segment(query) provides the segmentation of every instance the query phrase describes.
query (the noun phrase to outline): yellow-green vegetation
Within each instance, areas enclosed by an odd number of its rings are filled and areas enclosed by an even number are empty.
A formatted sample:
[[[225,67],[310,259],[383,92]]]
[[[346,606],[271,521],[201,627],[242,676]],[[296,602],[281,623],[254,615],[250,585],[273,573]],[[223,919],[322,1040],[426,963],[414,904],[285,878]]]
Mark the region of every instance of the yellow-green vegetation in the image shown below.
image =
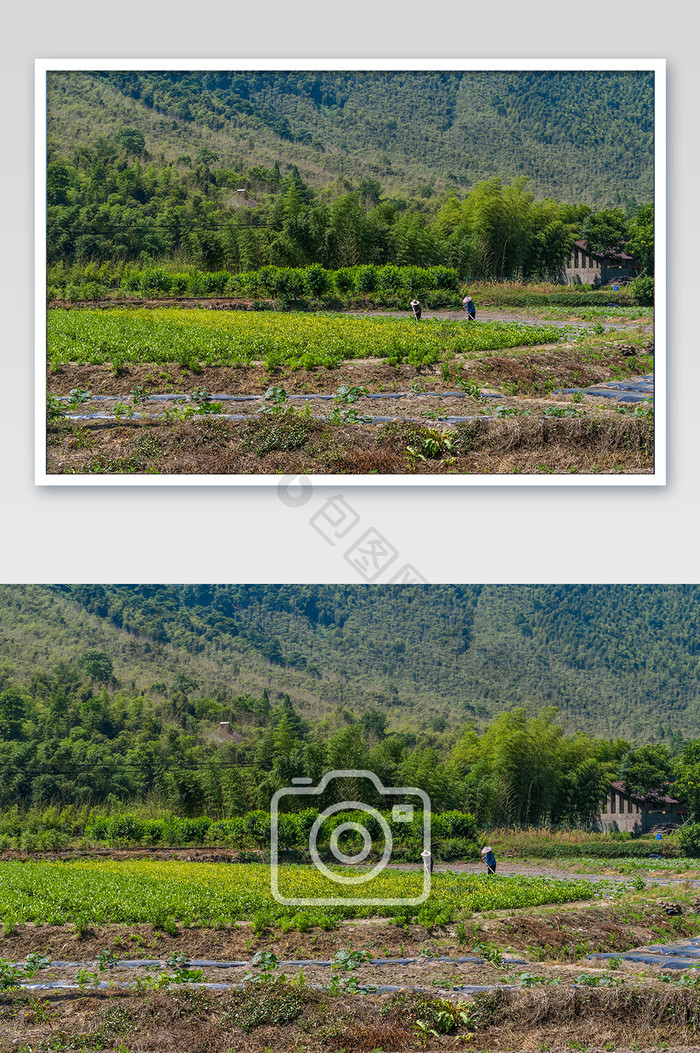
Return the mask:
[[[489,840],[498,855],[516,859],[546,859],[567,860],[578,866],[583,863],[583,858],[606,860],[639,860],[643,866],[655,862],[650,856],[674,860],[682,854],[676,835],[666,836],[658,842],[653,835],[634,837],[626,833],[611,834],[575,828],[559,830],[553,828],[532,826],[519,828],[496,828],[489,833]]]
[[[286,921],[302,928],[318,923],[326,928],[347,917],[414,917],[420,924],[447,923],[474,911],[494,910],[584,899],[595,896],[595,886],[586,880],[567,881],[545,878],[467,876],[453,873],[435,874],[429,899],[421,908],[408,908],[382,904],[374,906],[346,904],[321,908],[285,907],[272,900],[269,865],[257,864],[218,864],[171,861],[143,861],[79,860],[68,863],[42,862],[0,864],[0,916],[19,924],[29,922],[54,925],[151,922],[166,927],[174,924],[229,925],[239,921],[253,921],[257,927]],[[309,866],[288,866],[281,880],[285,895],[314,898],[358,898],[370,896],[387,900],[419,896],[422,886],[422,873],[386,870],[362,886],[339,885]]]
[[[89,364],[111,363],[116,369],[128,364],[177,362],[186,368],[245,365],[262,360],[270,367],[285,365],[291,368],[337,367],[343,360],[368,357],[384,358],[393,365],[406,361],[415,366],[433,364],[455,355],[562,341],[565,331],[558,327],[511,322],[469,323],[465,321],[425,320],[418,324],[412,318],[352,317],[335,314],[216,312],[205,310],[50,310],[47,325],[47,352],[52,368],[66,363]]]

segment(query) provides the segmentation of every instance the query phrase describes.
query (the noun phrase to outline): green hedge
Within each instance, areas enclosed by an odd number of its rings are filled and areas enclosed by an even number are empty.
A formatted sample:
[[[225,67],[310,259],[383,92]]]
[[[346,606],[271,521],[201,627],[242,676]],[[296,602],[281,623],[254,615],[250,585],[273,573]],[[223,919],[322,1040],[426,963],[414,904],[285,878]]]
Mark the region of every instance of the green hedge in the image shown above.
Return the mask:
[[[330,270],[316,264],[301,268],[266,266],[257,270],[233,273],[228,271],[205,272],[195,269],[179,272],[160,266],[139,267],[122,263],[65,267],[59,263],[49,268],[47,298],[75,300],[97,299],[116,294],[153,297],[208,296],[240,297],[257,301],[278,301],[282,304],[303,301],[322,304],[339,298],[342,306],[358,304],[392,307],[396,302],[406,309],[406,300],[416,296],[429,308],[460,308],[462,284],[456,269],[442,266],[427,267],[384,265],[366,265]],[[609,287],[598,288],[562,286],[529,287],[510,283],[474,283],[470,287],[479,307],[500,306],[518,307],[552,305],[577,307],[603,305],[614,301],[621,306],[654,305],[654,277],[643,277],[615,292]]]
[[[99,298],[116,291],[150,297],[169,296],[221,296],[290,301],[302,299],[322,300],[339,295],[343,300],[358,298],[381,301],[387,297],[424,297],[439,291],[439,302],[450,297],[459,306],[459,277],[456,269],[438,266],[428,268],[366,265],[330,271],[314,264],[303,268],[284,268],[268,266],[252,271],[236,273],[225,271],[205,272],[194,269],[186,272],[171,272],[162,267],[125,267],[111,274],[104,267],[97,272],[94,268],[76,269],[51,268],[48,278],[48,298],[86,299]]]
[[[242,817],[216,821],[206,817],[187,819],[169,815],[159,819],[143,819],[128,813],[91,817],[85,828],[85,839],[110,845],[130,844],[147,846],[154,845],[214,844],[236,849],[265,848],[269,847],[271,821],[268,811],[251,811]],[[432,815],[432,839],[436,845],[444,844],[446,853],[458,851],[464,855],[476,837],[476,824],[473,815],[453,811]],[[298,812],[280,814],[278,824],[279,845],[282,850],[308,848],[310,832],[319,813],[314,808]],[[391,810],[381,813],[389,826],[394,844],[412,851],[422,848],[422,821],[418,818],[408,822],[393,820]],[[332,831],[348,820],[359,822],[368,829],[377,845],[383,842],[383,834],[378,821],[362,811],[332,815],[324,822],[318,844],[327,847]],[[358,847],[363,843],[358,835]],[[454,854],[443,858],[458,858]]]
[[[660,842],[639,840],[611,840],[577,843],[533,841],[531,845],[518,844],[517,849],[518,855],[544,859],[586,857],[605,859],[646,858],[655,855],[667,857],[677,857],[682,854],[679,842],[664,840]]]
[[[539,292],[525,292],[521,290],[511,290],[506,287],[478,291],[478,303],[480,307],[503,306],[519,307],[536,306],[567,306],[571,307],[602,306],[614,303],[622,307],[634,306],[647,304],[647,300],[638,298],[631,285],[616,292],[608,287],[567,291],[563,286],[561,291]]]

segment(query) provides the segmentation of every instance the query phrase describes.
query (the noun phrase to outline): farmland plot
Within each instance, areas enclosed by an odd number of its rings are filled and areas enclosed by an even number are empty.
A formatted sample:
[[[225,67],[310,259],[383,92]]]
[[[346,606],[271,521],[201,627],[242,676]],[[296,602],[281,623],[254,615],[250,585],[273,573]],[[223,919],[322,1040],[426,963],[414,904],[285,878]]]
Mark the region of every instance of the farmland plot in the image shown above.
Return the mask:
[[[639,405],[629,405],[637,397],[618,387],[607,400],[586,385],[622,382],[653,370],[649,331],[625,332],[626,345],[609,332],[522,320],[468,322],[463,318],[409,318],[270,312],[114,308],[51,310],[48,317],[48,464],[50,473],[107,474],[373,474],[648,473],[653,468],[653,386],[647,385]]]
[[[599,899],[589,882],[537,878],[434,875],[437,911],[429,921],[356,917],[271,916],[266,910],[269,869],[265,866],[79,860],[71,863],[0,863],[4,931],[0,939],[0,1040],[6,1048],[147,1051],[176,1048],[221,1053],[229,1050],[334,1053],[346,1050],[478,1048],[571,1050],[573,1033],[580,1048],[679,1050],[697,1038],[700,1000],[692,974],[665,975],[620,956],[603,960],[588,956],[603,949],[618,952],[661,937],[670,942],[697,933],[688,891],[616,889],[613,898]],[[310,868],[289,867],[290,874],[308,893],[326,887]],[[415,881],[415,872],[393,871],[385,876],[386,888],[396,893]],[[446,925],[443,916],[454,906],[466,920]],[[147,922],[126,920],[152,913]]]
[[[259,360],[268,367],[309,368],[320,366],[334,369],[343,361],[360,358],[383,358],[393,365],[406,361],[415,366],[431,365],[455,354],[467,354],[560,341],[565,333],[552,325],[526,325],[515,322],[492,322],[472,326],[462,321],[427,320],[418,325],[413,320],[382,317],[363,318],[331,314],[262,313],[152,310],[70,311],[50,311],[48,330],[48,359],[52,367],[65,363],[88,364],[108,363],[116,368],[139,363],[177,363],[186,368],[194,366],[243,366]]]
[[[281,906],[272,899],[269,867],[261,864],[212,864],[142,861],[128,862],[82,860],[69,863],[1,863],[0,914],[21,923],[62,925],[78,917],[86,924],[128,924],[170,918],[181,924],[231,924],[264,919],[271,923],[295,917],[303,910],[309,922],[330,922],[355,917],[415,916],[453,921],[460,913],[584,899],[594,896],[595,888],[589,881],[539,878],[500,878],[489,881],[484,875],[437,874],[428,903],[416,908],[346,904],[319,909]],[[417,896],[423,886],[420,872],[384,871],[365,885],[342,890],[352,899],[370,895],[387,900]],[[286,894],[318,898],[337,895],[339,886],[310,866],[284,866]]]

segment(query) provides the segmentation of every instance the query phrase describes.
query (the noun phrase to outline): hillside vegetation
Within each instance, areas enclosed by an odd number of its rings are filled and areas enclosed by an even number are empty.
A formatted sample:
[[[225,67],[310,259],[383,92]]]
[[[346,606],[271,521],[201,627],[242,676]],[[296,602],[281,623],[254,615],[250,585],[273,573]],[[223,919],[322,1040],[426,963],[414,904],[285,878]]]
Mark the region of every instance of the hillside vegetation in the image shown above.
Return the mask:
[[[532,712],[549,703],[559,706],[567,725],[610,735],[624,734],[642,740],[676,728],[689,734],[698,728],[700,586],[373,586],[330,585],[312,586],[86,586],[77,586],[6,586],[0,589],[0,628],[5,665],[22,680],[59,660],[73,661],[91,647],[109,653],[119,681],[140,690],[183,673],[196,679],[206,693],[258,694],[265,688],[290,692],[314,719],[326,716],[335,706],[382,708],[394,725],[486,718],[515,705],[524,705]]]
[[[221,290],[231,274],[268,268],[321,267],[335,271],[362,266],[454,267],[461,280],[511,278],[559,280],[575,238],[585,238],[592,252],[625,247],[639,258],[647,275],[653,268],[653,79],[644,73],[359,73],[181,74],[150,71],[139,73],[53,73],[49,75],[47,181],[49,286],[53,296],[97,296],[105,289],[134,287],[126,264],[219,272]],[[155,287],[173,286],[168,272]],[[341,293],[345,277],[333,279]]]
[[[626,198],[650,201],[653,187],[653,73],[631,71],[394,71],[390,72],[218,71],[171,72],[143,71],[93,73],[76,71],[49,74],[49,134],[59,147],[72,149],[127,126],[137,127],[169,162],[192,163],[202,148],[217,154],[224,166],[242,170],[255,165],[295,165],[317,186],[339,179],[377,178],[393,192],[417,194],[468,186],[496,175],[508,180],[524,175],[532,179],[535,192],[599,206],[626,203]]]
[[[220,828],[222,842],[236,845],[265,835],[270,796],[295,777],[316,782],[329,770],[370,770],[387,786],[418,786],[429,794],[435,812],[471,813],[479,823],[588,822],[616,776],[640,793],[666,791],[671,780],[694,815],[700,814],[697,713],[699,587],[444,586],[73,586],[5,586],[0,591],[3,663],[0,667],[0,808],[33,807],[35,816],[25,830],[31,839],[56,834],[61,841],[87,826],[90,806],[118,810],[127,804],[222,820],[248,815],[245,826]],[[464,853],[465,827],[444,828],[441,852]],[[16,810],[7,812],[0,829],[5,847],[24,835]],[[337,787],[331,786],[316,802],[330,805]],[[46,805],[77,809],[60,816]],[[365,800],[350,786],[346,800]]]

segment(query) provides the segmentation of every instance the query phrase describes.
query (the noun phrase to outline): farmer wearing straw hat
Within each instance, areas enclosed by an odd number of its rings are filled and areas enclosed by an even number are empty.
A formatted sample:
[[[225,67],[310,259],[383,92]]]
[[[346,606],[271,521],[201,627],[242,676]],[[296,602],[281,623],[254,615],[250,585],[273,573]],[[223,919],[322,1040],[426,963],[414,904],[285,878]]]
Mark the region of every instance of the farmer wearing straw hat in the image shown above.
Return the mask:
[[[485,846],[481,851],[481,857],[487,868],[487,875],[496,874],[496,858],[492,848],[489,846]]]
[[[470,295],[466,294],[462,302],[465,310],[467,312],[468,320],[475,320],[476,312],[474,303]]]
[[[413,299],[410,304],[412,308],[416,321],[420,321],[422,311],[420,303],[417,299]]]

